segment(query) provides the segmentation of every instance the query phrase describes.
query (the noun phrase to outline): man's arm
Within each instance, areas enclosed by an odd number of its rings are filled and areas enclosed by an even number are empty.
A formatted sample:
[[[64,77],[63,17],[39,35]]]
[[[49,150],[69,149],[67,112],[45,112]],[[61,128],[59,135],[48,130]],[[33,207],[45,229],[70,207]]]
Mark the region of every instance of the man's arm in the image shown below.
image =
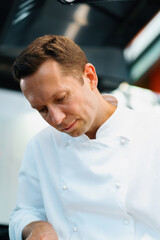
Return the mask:
[[[32,141],[27,145],[27,150],[25,154],[24,160],[23,160],[19,175],[19,180],[18,193],[16,205],[15,209],[12,212],[10,217],[9,232],[10,240],[22,240],[22,231],[24,230],[25,226],[29,225],[31,222],[42,221],[47,222],[47,218],[44,205],[42,193],[38,175],[37,171],[37,167],[35,161],[35,153],[33,150],[33,145]],[[33,229],[33,234],[35,230]],[[32,235],[30,230],[31,237]],[[34,238],[29,238],[29,239],[33,239]],[[41,240],[42,238],[38,239]],[[24,238],[27,239],[27,237]]]
[[[56,233],[51,224],[47,222],[43,221],[36,221],[29,224],[24,228],[22,233],[23,239],[24,240],[58,240],[57,234]]]

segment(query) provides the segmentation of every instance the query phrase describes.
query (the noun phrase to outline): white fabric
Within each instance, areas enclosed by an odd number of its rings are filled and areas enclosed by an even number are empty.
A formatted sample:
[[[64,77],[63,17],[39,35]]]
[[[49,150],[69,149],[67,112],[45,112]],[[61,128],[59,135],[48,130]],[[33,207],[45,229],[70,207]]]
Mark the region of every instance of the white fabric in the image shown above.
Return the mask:
[[[118,102],[121,102],[123,105],[135,110],[142,111],[151,112],[149,111],[160,113],[160,94],[154,92],[148,89],[143,88],[132,85],[130,85],[126,82],[122,82],[119,86],[118,88],[111,92],[111,94],[118,98]]]
[[[49,127],[44,130],[32,139],[28,146],[19,177],[19,191],[16,209],[12,213],[10,224],[10,240],[21,240],[21,233],[24,226],[33,221],[38,220],[45,220],[50,222],[56,231],[60,240],[160,240],[160,150],[159,146],[160,140],[160,119],[158,115],[151,116],[147,113],[139,113],[122,107],[118,107],[114,114],[99,128],[96,135],[96,139],[91,140],[85,135],[75,138]]]

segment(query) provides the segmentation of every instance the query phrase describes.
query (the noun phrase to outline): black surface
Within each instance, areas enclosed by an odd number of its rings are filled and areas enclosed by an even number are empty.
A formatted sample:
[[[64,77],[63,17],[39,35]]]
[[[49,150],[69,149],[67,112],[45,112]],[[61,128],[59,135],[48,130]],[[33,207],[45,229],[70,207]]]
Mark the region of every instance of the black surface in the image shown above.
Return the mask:
[[[89,10],[86,23],[80,20],[76,20],[75,15],[77,10],[82,6],[81,4],[69,5],[62,4],[58,1],[48,0],[33,0],[33,2],[27,5],[27,0],[12,0],[8,1],[1,1],[1,17],[2,21],[0,25],[0,87],[19,90],[18,84],[14,82],[11,73],[11,67],[16,56],[18,55],[19,49],[22,49],[37,37],[46,34],[51,34],[65,35],[66,31],[70,25],[80,28],[74,39],[76,43],[85,48],[96,48],[100,47],[104,48],[109,47],[112,49],[117,48],[122,51],[126,45],[135,35],[153,16],[159,9],[159,1],[155,0],[139,0],[117,1],[100,2],[98,3],[88,4]],[[114,65],[113,72],[109,74],[110,82],[110,86],[114,87],[117,83],[118,80],[114,78],[115,70],[119,67]],[[105,61],[101,62],[95,57],[94,66],[106,63],[109,59],[107,57]],[[16,23],[17,19],[22,16],[22,14],[27,14],[29,15]],[[26,10],[25,6],[29,7],[29,10]],[[122,59],[121,65],[123,69],[122,63],[125,64]],[[5,51],[1,51],[2,48]],[[105,81],[105,87],[107,84]]]
[[[8,230],[8,226],[6,225],[0,225],[0,240],[9,240]]]

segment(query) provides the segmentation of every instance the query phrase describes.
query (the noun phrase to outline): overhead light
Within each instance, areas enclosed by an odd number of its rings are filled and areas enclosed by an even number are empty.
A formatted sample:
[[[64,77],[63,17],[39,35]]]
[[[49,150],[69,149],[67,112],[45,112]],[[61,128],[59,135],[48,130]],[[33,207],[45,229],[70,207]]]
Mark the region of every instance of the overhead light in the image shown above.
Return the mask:
[[[90,10],[90,6],[85,4],[81,4],[83,5],[78,6],[74,13],[73,17],[75,22],[82,26],[84,26],[88,25],[88,15]]]
[[[29,11],[22,13],[22,14],[12,21],[12,25],[14,25],[21,21],[30,15],[30,12]]]
[[[78,1],[73,0],[57,0],[64,4],[73,4],[73,3]]]
[[[140,77],[146,73],[148,69],[149,69],[159,60],[160,56],[160,40],[158,40],[137,62],[135,62],[131,68],[130,75],[130,76],[133,81],[137,81]]]
[[[23,1],[21,0],[21,1],[20,5],[19,5],[16,13],[14,18],[12,22],[12,25],[14,25],[18,23],[26,18],[31,14],[33,9],[35,6],[35,0],[29,0]]]
[[[60,2],[64,4],[71,4],[82,3],[86,3],[101,2],[110,2],[115,1],[113,2],[119,1],[117,2],[122,1],[129,1],[127,0],[57,0]]]
[[[86,26],[88,23],[88,16],[90,9],[90,7],[88,5],[84,4],[79,6],[78,6],[73,16],[74,22],[70,23],[67,28],[64,34],[66,36],[73,40],[75,40],[76,37],[82,26]]]
[[[124,56],[128,63],[131,63],[135,61],[144,51],[160,34],[160,10],[152,19],[137,35],[125,49],[124,52]]]
[[[67,0],[64,2],[71,3],[75,1],[76,0]]]

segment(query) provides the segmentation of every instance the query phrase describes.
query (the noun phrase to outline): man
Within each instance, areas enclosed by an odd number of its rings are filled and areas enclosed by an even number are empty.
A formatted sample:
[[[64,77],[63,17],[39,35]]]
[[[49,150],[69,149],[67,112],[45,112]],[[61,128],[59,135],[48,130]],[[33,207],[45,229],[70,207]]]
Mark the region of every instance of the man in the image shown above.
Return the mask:
[[[160,150],[159,146],[160,134],[159,117],[135,112],[117,105],[117,100],[110,96],[102,96],[96,87],[98,79],[94,66],[88,62],[84,53],[74,42],[64,37],[51,35],[46,35],[35,40],[22,52],[13,65],[14,77],[19,80],[21,89],[33,108],[37,109],[43,118],[51,125],[34,137],[28,145],[19,176],[19,187],[17,204],[11,216],[10,225],[10,240],[17,240],[25,239],[30,240],[109,240],[160,240],[160,161]]]

